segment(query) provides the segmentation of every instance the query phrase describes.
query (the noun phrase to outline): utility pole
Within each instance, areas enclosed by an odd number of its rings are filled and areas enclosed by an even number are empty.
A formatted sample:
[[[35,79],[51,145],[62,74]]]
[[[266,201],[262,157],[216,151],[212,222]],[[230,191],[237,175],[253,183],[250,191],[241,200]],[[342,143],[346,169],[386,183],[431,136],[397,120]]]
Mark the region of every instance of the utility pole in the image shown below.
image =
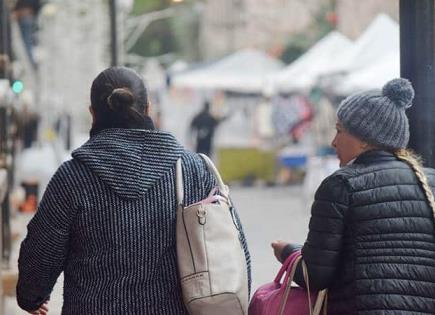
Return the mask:
[[[11,45],[11,32],[9,20],[10,16],[9,15],[9,10],[7,4],[5,0],[0,0],[0,79],[10,79],[10,71]]]
[[[118,45],[117,22],[117,0],[109,0],[110,2],[110,19],[111,41],[111,65],[116,67],[119,63],[118,57],[119,57]]]
[[[2,270],[9,260],[10,254],[10,231],[9,222],[10,206],[9,195],[12,179],[10,164],[10,140],[8,136],[10,112],[10,107],[5,100],[5,96],[0,94],[0,239],[0,266]],[[10,28],[9,11],[5,0],[0,0],[0,81],[5,80],[9,86],[10,75],[11,39]],[[3,314],[4,308],[3,297],[0,300],[0,313]],[[3,296],[3,282],[0,285],[0,295]],[[0,277],[2,277],[2,272],[0,269]]]
[[[412,149],[423,158],[425,166],[434,167],[435,165],[435,97],[435,31],[434,0],[400,0],[400,42],[401,64],[401,76],[410,80],[414,86],[415,92],[414,106],[407,111],[410,123],[410,132],[411,134],[409,146]]]

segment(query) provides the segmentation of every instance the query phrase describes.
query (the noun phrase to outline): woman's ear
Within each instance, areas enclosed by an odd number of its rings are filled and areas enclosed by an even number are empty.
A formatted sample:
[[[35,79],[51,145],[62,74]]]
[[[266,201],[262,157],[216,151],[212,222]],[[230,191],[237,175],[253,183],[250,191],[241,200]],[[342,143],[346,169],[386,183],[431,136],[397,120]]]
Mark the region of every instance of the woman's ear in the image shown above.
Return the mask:
[[[89,112],[91,113],[92,119],[92,125],[95,125],[96,121],[96,118],[94,108],[93,110],[92,106],[89,106]]]
[[[144,111],[145,116],[149,116],[151,112],[151,103],[148,103],[147,107],[146,105]]]

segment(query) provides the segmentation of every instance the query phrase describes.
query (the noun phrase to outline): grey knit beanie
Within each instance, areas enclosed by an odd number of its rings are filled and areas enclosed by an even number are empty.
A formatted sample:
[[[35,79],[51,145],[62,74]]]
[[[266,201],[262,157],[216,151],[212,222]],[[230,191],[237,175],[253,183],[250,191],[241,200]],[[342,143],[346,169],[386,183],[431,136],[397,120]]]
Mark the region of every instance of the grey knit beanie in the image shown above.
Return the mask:
[[[409,140],[409,125],[405,110],[412,106],[412,101],[414,97],[414,90],[410,82],[406,79],[398,78],[390,81],[384,85],[382,91],[374,90],[353,94],[342,101],[337,110],[337,117],[347,131],[361,140],[371,144],[391,149],[395,149],[406,148]]]

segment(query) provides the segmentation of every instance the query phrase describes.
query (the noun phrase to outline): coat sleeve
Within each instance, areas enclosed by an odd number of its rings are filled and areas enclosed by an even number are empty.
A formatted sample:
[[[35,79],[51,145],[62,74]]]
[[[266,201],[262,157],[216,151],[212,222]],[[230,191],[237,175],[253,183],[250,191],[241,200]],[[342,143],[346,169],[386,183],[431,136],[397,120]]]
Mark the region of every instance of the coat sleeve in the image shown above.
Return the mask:
[[[337,176],[333,176],[326,179],[318,189],[315,195],[315,200],[312,206],[308,237],[302,249],[302,256],[307,266],[311,288],[316,289],[323,289],[328,287],[335,277],[341,256],[344,230],[344,217],[349,204],[349,194],[348,187],[343,178]],[[299,265],[295,277],[295,281],[300,285],[304,286],[302,273],[302,269]]]
[[[58,277],[64,268],[64,263],[68,253],[69,233],[70,226],[72,219],[72,212],[73,204],[72,199],[69,193],[71,189],[66,182],[64,173],[61,166],[49,183],[36,213],[30,222],[27,227],[27,235],[21,245],[18,263],[19,273],[19,277],[17,285],[17,301],[20,307],[27,311],[33,311],[39,308],[49,297]]]

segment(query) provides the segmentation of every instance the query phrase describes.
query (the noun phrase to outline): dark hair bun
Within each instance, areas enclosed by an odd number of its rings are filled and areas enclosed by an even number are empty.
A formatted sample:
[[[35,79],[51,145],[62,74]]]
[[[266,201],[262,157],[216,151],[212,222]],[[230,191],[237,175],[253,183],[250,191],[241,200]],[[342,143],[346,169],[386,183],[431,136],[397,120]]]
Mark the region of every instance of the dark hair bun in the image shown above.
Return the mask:
[[[131,91],[127,88],[117,88],[112,91],[112,92],[107,99],[109,107],[111,110],[117,112],[122,111],[130,107],[134,104],[134,97]]]

